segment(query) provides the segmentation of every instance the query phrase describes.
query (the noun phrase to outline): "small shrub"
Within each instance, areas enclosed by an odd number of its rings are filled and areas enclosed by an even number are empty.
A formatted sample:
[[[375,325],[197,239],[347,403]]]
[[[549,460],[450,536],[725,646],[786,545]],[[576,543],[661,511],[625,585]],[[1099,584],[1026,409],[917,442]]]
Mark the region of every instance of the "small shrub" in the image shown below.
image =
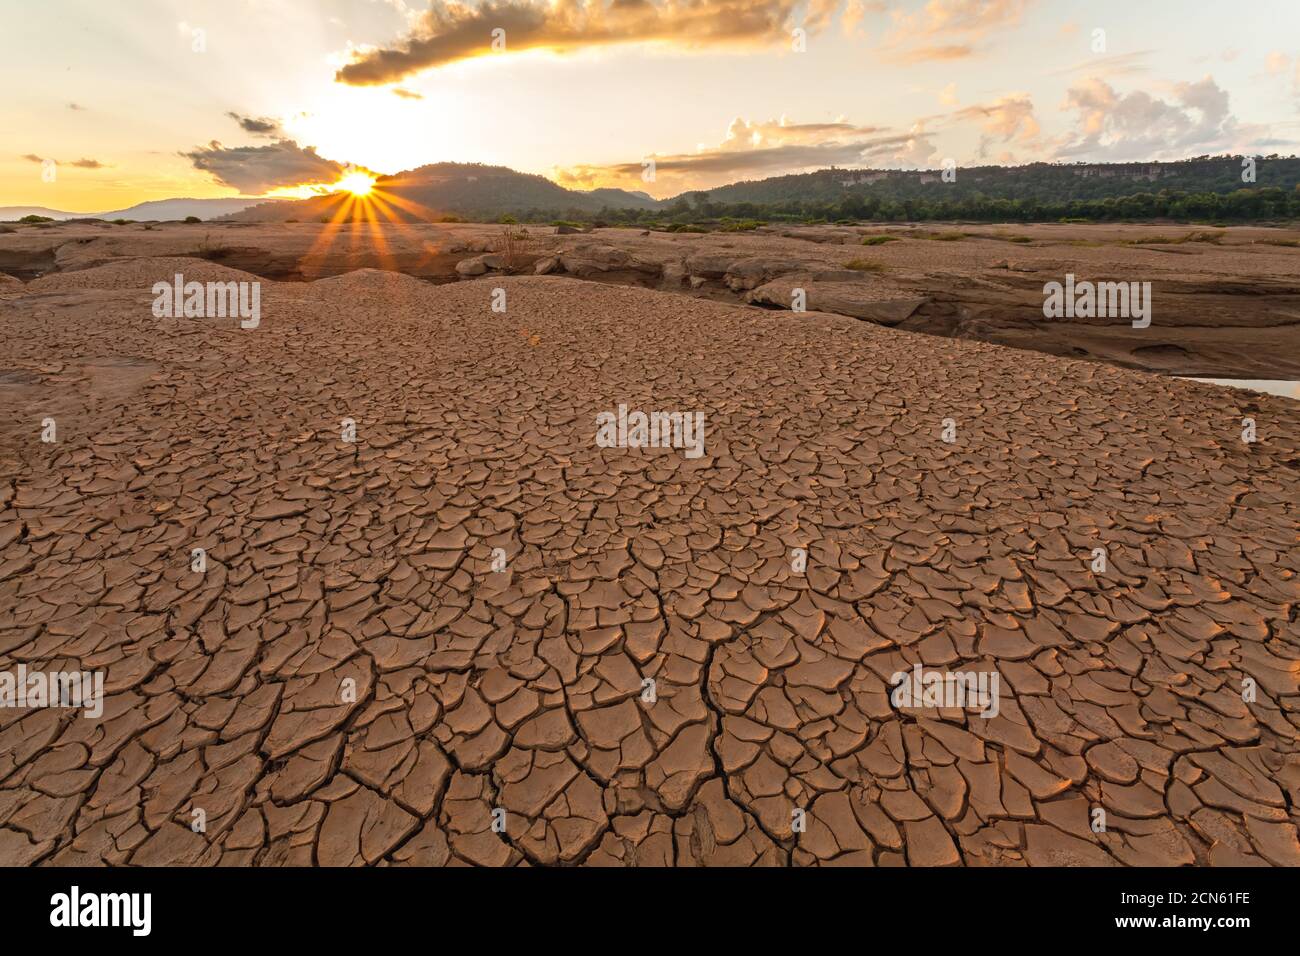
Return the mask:
[[[861,244],[867,246],[873,246],[880,245],[899,240],[899,237],[888,235],[870,235],[864,236],[861,240]]]
[[[845,268],[856,271],[872,273],[882,273],[888,268],[882,263],[861,259],[855,259],[845,264]]]
[[[48,223],[56,221],[53,218],[36,215],[27,215],[18,220],[19,223],[30,224]]]
[[[233,251],[232,247],[219,242],[212,243],[210,234],[206,234],[195,252],[195,257],[211,260],[221,259]]]
[[[924,238],[934,241],[959,241],[966,238],[966,233],[958,231],[941,232],[928,234]]]
[[[194,224],[199,223],[202,221],[200,217],[194,216],[187,216],[183,221],[187,224]]]
[[[496,243],[496,252],[501,258],[506,271],[515,272],[522,264],[522,258],[530,238],[526,229],[515,230],[507,223]]]

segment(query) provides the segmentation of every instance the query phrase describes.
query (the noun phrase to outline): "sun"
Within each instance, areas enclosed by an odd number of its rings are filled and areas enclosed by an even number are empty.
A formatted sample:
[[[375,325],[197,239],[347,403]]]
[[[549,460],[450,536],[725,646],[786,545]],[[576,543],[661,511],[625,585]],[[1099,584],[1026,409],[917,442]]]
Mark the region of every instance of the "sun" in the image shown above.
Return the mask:
[[[363,171],[353,170],[346,173],[334,186],[336,191],[345,191],[357,197],[361,197],[369,195],[373,189],[376,181],[375,177]]]

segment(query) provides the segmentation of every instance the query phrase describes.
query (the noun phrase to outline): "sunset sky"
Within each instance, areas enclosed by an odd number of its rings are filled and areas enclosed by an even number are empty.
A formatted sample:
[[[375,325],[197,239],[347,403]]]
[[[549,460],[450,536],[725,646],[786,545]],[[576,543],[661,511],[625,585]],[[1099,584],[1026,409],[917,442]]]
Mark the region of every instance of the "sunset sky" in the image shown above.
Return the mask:
[[[1282,0],[1227,4],[1202,0],[772,0],[493,0],[427,3],[420,0],[93,0],[0,0],[0,205],[37,205],[82,212],[114,210],[149,199],[276,194],[337,181],[350,163],[386,174],[438,161],[484,162],[542,174],[573,188],[615,185],[663,195],[825,166],[928,167],[1035,161],[1170,159],[1221,152],[1300,153],[1300,1]],[[656,157],[656,182],[641,181],[642,160]],[[46,159],[57,163],[52,183],[41,179]],[[504,30],[504,51],[491,48],[497,28]],[[806,51],[797,52],[796,27],[806,32]],[[1094,51],[1098,29],[1104,30],[1105,51]]]

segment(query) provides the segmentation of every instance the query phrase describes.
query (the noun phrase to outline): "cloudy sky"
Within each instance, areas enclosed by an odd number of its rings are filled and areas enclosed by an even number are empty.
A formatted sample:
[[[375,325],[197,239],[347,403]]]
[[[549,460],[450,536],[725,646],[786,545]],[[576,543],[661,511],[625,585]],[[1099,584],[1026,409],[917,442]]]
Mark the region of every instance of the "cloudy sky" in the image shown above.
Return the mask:
[[[0,0],[0,205],[40,205],[76,211],[101,211],[172,196],[286,195],[338,180],[350,163],[386,174],[436,161],[485,162],[541,174],[574,188],[616,185],[660,195],[829,166],[910,168],[1036,161],[1173,159],[1218,152],[1300,153],[1300,1],[1262,0],[1233,4],[1199,0],[437,0],[131,0]],[[643,162],[655,158],[655,182],[642,181]]]

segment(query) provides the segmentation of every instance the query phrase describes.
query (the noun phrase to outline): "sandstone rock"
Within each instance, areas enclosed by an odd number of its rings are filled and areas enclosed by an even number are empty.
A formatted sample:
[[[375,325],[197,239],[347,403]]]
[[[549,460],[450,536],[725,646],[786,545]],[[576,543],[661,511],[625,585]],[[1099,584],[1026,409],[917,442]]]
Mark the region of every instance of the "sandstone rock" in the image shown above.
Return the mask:
[[[743,297],[747,303],[790,309],[792,301],[793,288],[805,289],[807,310],[838,314],[875,322],[884,325],[898,325],[930,300],[925,297],[915,297],[875,287],[868,281],[820,281],[809,279],[786,277],[766,284],[746,293]]]
[[[805,263],[787,258],[763,257],[754,257],[737,260],[729,264],[723,277],[725,282],[732,291],[738,292],[751,290],[778,277],[800,271],[805,267]]]
[[[584,242],[560,253],[560,262],[566,272],[579,277],[616,270],[630,269],[655,274],[660,271],[660,266],[656,263],[635,259],[629,252],[601,242]]]
[[[706,279],[723,279],[730,268],[732,263],[741,257],[728,253],[698,253],[688,257],[685,261],[685,268],[689,275],[702,277]]]
[[[504,262],[499,255],[490,253],[463,260],[456,265],[456,272],[462,276],[476,276],[484,274],[488,271],[503,268]]]
[[[661,287],[666,290],[680,288],[686,279],[686,272],[684,264],[680,261],[666,261],[661,268],[661,274],[662,278]]]

